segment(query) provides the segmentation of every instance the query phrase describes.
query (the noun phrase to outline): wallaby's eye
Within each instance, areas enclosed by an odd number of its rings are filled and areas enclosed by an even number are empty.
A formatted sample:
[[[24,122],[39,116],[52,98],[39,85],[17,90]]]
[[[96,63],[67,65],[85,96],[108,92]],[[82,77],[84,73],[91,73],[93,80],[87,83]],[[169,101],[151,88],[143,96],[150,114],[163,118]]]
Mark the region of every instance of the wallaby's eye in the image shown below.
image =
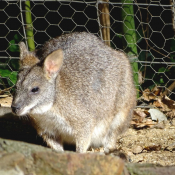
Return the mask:
[[[31,92],[34,93],[38,93],[39,91],[39,87],[35,87],[33,88],[32,88]]]

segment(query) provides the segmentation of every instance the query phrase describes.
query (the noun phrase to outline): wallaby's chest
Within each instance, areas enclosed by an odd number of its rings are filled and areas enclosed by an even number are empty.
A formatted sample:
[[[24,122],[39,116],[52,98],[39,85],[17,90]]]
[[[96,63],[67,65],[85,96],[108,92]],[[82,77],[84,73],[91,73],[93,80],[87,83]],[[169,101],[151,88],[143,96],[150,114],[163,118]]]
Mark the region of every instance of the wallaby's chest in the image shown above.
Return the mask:
[[[36,126],[39,134],[42,135],[42,134],[46,134],[50,136],[59,136],[61,135],[63,137],[67,136],[71,137],[73,134],[73,129],[70,125],[68,121],[62,116],[53,112],[54,111],[50,110],[43,114],[34,114],[30,116],[34,119],[34,121]]]

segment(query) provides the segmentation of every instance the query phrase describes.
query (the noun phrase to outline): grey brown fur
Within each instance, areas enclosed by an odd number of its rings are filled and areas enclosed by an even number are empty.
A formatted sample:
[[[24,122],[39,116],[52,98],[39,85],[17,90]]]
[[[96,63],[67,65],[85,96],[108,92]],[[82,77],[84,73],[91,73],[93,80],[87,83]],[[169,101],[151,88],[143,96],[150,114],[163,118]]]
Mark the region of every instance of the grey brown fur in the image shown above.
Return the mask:
[[[126,130],[131,120],[132,114],[136,101],[136,96],[131,67],[128,59],[126,55],[107,46],[99,39],[93,35],[84,32],[82,33],[76,33],[68,34],[52,39],[44,44],[43,47],[33,52],[29,52],[26,48],[24,43],[20,43],[20,71],[18,77],[16,94],[13,99],[12,108],[13,112],[20,116],[28,114],[31,118],[36,129],[39,135],[41,135],[50,147],[58,151],[63,151],[63,142],[72,143],[76,144],[76,151],[81,153],[86,152],[89,146],[95,147],[100,146],[104,146],[105,153],[115,149],[117,138],[122,132]]]

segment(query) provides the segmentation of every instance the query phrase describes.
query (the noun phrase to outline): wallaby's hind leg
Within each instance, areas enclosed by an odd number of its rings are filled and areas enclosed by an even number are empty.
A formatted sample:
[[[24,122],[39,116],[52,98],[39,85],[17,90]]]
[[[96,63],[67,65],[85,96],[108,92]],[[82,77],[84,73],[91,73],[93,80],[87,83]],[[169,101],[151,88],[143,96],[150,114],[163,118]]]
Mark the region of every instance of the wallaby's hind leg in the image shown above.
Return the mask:
[[[107,154],[116,149],[116,145],[117,137],[121,134],[127,129],[129,124],[130,124],[130,119],[131,121],[132,114],[130,109],[127,109],[123,110],[117,113],[115,117],[111,123],[112,123],[110,127],[106,136],[106,137],[104,145],[104,150],[105,154]]]

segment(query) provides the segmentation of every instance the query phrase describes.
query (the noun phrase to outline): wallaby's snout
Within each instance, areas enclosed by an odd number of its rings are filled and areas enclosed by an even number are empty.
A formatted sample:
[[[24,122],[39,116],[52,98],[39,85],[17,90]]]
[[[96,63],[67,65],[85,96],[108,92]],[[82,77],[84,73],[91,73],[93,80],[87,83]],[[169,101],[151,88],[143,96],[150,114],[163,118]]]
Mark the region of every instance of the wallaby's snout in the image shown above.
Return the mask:
[[[18,92],[17,94],[17,90],[16,90],[13,95],[13,100],[11,106],[12,112],[17,115],[18,115],[20,110],[21,110],[21,103],[18,99],[17,101],[18,98],[17,97]]]
[[[17,104],[12,104],[11,107],[13,113],[16,114],[17,114],[20,109],[20,106]]]

